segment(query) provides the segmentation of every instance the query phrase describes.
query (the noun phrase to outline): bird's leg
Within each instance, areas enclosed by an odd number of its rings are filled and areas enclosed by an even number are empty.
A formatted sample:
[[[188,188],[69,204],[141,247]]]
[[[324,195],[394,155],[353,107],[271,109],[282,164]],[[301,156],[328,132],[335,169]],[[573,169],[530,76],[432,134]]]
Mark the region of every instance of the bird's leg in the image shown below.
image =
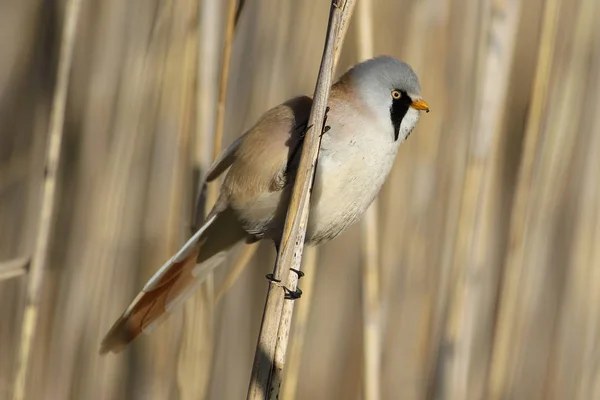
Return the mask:
[[[284,291],[284,298],[290,300],[295,300],[301,297],[302,291],[298,286],[294,291],[281,284],[281,279],[276,279],[272,273],[266,275],[267,280],[274,283],[278,286],[282,287]],[[305,274],[301,271],[290,267],[290,271],[296,273],[298,277],[298,280],[302,278]],[[278,243],[274,243],[279,256],[279,251],[280,247]]]
[[[291,291],[288,287],[284,287],[284,291],[286,292],[284,298],[287,299],[294,300],[300,298],[302,294],[303,293],[301,289],[297,286],[295,291]],[[296,273],[298,277],[298,281],[299,280],[305,275],[305,273],[299,270],[290,267],[290,271]]]
[[[302,129],[302,131],[300,134],[300,141],[301,141],[306,137],[306,133],[314,126],[312,125],[307,125],[306,123],[301,125],[297,126],[297,129]],[[327,106],[325,112],[322,131],[321,136],[325,133],[330,130],[331,127],[325,125],[327,120],[327,115],[330,110],[330,106]]]
[[[326,133],[331,129],[331,126],[326,125],[328,113],[330,111],[330,107],[328,105],[326,108],[324,117],[322,130],[321,135],[322,136]]]
[[[290,169],[290,164],[294,161],[296,156],[297,156],[298,152],[301,148],[307,131],[313,126],[311,125],[307,127],[307,124],[301,124],[303,125],[299,125],[296,129],[301,129],[301,133],[299,134],[299,138],[298,143],[293,147],[295,148],[291,149],[290,155],[288,158],[288,163],[286,167],[286,171]],[[277,252],[278,254],[279,252],[279,245],[275,244]]]
[[[297,286],[295,291],[281,284],[281,279],[276,279],[272,274],[268,274],[264,276],[266,276],[267,280],[281,287],[286,294],[282,298],[289,300],[294,300],[299,299],[302,294],[302,290]],[[298,272],[302,273],[302,271],[298,271],[292,268],[291,267],[290,271]],[[298,274],[298,279],[300,278],[301,274]]]
[[[297,274],[298,278],[298,280],[305,276],[305,273],[302,271],[292,268],[290,268],[290,272],[291,271]]]
[[[285,286],[281,284],[281,280],[274,277],[272,273],[266,275],[267,280],[274,283],[278,286],[282,287],[285,293],[284,296],[285,299],[294,300],[300,298],[303,293],[301,289],[297,287],[294,291]],[[289,270],[297,273],[299,278],[304,275],[302,272],[294,269]]]
[[[301,125],[296,128],[302,131],[301,132],[299,136],[301,142],[306,136],[306,134],[309,129],[312,128],[313,125],[307,126],[307,124],[305,123]]]
[[[266,275],[267,280],[269,280],[269,281],[277,284],[281,283],[281,280],[279,279],[274,278],[273,274],[271,273],[270,273]]]
[[[283,287],[283,288],[285,292],[284,299],[293,300],[299,299],[303,293],[302,291],[298,286],[295,291],[293,291],[286,287]]]

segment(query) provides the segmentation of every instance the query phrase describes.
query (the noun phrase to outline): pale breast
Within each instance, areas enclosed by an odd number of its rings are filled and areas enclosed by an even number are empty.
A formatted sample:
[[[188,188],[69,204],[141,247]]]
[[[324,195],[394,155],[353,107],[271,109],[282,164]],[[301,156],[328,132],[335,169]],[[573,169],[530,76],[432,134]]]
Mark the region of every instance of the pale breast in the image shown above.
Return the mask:
[[[399,140],[395,142],[392,127],[378,124],[376,119],[363,110],[348,110],[346,105],[341,107],[333,102],[328,120],[332,129],[323,136],[311,202],[311,210],[306,240],[313,245],[334,238],[359,219],[378,194],[392,167],[399,147]]]

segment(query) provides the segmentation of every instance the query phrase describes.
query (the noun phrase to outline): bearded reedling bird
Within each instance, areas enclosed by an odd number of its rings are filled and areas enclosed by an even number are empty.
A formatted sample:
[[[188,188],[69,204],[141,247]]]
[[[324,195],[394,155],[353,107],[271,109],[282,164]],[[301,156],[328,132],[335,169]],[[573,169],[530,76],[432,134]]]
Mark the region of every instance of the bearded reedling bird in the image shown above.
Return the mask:
[[[271,239],[278,248],[312,103],[311,98],[304,96],[294,98],[266,112],[253,127],[229,146],[215,161],[206,175],[206,182],[213,181],[227,170],[217,202],[200,228],[177,253],[159,269],[108,332],[101,345],[101,353],[120,351],[142,332],[148,333],[154,328],[201,283],[210,271],[222,262],[227,251],[241,240],[249,243],[264,239]],[[421,97],[418,78],[409,65],[390,57],[382,56],[362,62],[348,71],[332,86],[328,103],[327,126],[323,133],[311,200],[306,244],[316,245],[334,238],[359,219],[378,194],[391,169],[400,145],[410,134],[418,121],[420,110],[430,111],[428,105]]]

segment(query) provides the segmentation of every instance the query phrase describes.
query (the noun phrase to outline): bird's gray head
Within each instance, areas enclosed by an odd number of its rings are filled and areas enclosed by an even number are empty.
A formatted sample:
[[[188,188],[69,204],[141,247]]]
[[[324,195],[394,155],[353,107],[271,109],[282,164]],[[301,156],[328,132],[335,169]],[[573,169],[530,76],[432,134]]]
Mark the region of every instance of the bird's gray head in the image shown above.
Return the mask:
[[[427,103],[422,100],[418,77],[408,64],[388,56],[381,56],[359,63],[347,72],[358,93],[365,102],[379,117],[383,124],[393,130],[394,140],[403,140],[408,137],[418,121],[420,110],[430,111]]]

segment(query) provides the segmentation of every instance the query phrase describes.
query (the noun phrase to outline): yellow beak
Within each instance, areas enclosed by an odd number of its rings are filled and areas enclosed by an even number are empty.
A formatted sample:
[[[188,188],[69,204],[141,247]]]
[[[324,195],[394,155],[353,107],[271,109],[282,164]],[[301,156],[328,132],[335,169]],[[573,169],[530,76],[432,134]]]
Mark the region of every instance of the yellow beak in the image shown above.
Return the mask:
[[[420,99],[415,101],[414,100],[411,104],[411,107],[418,110],[423,110],[427,112],[427,114],[430,110],[428,104],[424,100]]]

